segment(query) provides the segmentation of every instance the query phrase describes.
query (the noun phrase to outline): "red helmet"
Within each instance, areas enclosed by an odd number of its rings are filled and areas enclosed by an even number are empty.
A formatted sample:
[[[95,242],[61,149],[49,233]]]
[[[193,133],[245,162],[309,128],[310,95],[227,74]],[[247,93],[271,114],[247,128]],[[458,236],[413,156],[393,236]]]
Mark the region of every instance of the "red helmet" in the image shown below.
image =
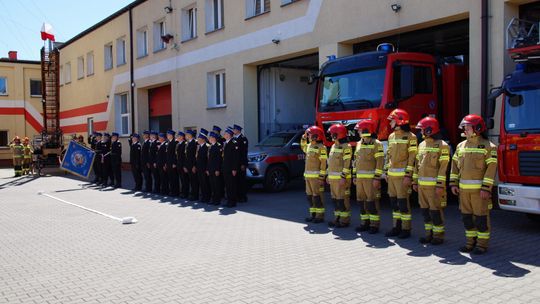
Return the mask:
[[[317,135],[319,140],[322,140],[324,137],[324,133],[323,129],[317,126],[312,126],[307,129],[307,134],[310,135]]]
[[[465,125],[471,125],[476,133],[478,134],[483,132],[487,130],[486,125],[482,117],[478,115],[474,114],[470,114],[466,116],[465,116],[461,122],[459,126],[459,128],[463,129]]]
[[[21,140],[19,136],[15,136],[13,140],[15,142],[16,141],[20,141]]]
[[[376,122],[370,119],[364,119],[366,120],[362,120],[356,124],[355,129],[356,130],[362,135],[366,134],[366,136],[371,136],[371,134],[376,133]]]
[[[392,120],[396,122],[396,125],[400,126],[409,124],[409,115],[405,110],[401,109],[394,109],[390,114],[387,119],[390,120]]]
[[[429,135],[431,136],[440,132],[440,128],[438,120],[432,117],[428,116],[420,120],[417,125],[416,128],[422,130],[424,134]]]
[[[343,139],[347,137],[347,131],[346,127],[342,124],[338,123],[339,124],[334,124],[328,129],[328,133],[333,134],[337,134],[337,139]]]

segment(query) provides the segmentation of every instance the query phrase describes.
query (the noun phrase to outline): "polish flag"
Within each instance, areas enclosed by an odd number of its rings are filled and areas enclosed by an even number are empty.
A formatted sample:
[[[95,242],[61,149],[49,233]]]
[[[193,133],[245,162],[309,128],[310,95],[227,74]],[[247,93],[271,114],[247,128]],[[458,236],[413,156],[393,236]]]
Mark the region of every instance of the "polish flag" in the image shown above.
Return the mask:
[[[55,37],[53,31],[53,29],[51,25],[47,23],[43,23],[41,30],[41,39],[44,40],[50,39],[50,40],[54,42],[55,41]]]

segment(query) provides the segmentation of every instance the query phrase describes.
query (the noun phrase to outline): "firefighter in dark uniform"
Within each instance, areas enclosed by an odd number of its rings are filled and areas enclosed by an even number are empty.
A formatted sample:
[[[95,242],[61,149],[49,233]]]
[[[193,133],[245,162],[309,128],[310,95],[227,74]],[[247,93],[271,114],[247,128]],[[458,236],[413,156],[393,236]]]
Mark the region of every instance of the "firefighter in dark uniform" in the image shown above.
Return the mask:
[[[160,145],[158,150],[156,163],[159,171],[160,179],[160,193],[163,195],[169,195],[169,188],[167,172],[167,153],[168,141],[165,133],[160,133],[159,136]]]
[[[101,145],[102,134],[98,132],[94,132],[90,138],[89,136],[89,142],[92,150],[95,151],[95,157],[94,161],[92,165],[95,177],[93,181],[94,184],[99,184],[101,181],[101,157],[100,155],[101,153],[99,149]]]
[[[133,191],[142,191],[142,167],[141,152],[142,148],[140,142],[140,135],[136,133],[133,133],[129,140],[130,150],[130,161],[131,169],[133,177],[135,184]]]
[[[209,178],[212,197],[211,204],[216,205],[220,205],[223,194],[224,189],[222,176],[221,169],[222,171],[223,149],[221,143],[219,143],[221,136],[217,132],[212,131],[209,135],[209,139],[210,147],[208,153],[208,163],[206,172]]]
[[[153,188],[153,192],[151,193],[159,194],[160,192],[161,185],[160,178],[160,171],[158,168],[157,162],[158,156],[158,151],[161,143],[158,139],[158,133],[154,131],[152,131],[150,136],[151,138],[150,153],[150,157],[152,172]]]
[[[177,166],[176,147],[177,143],[175,139],[176,132],[170,129],[167,133],[167,148],[166,152],[167,156],[167,161],[166,166],[168,182],[169,194],[171,196],[179,196],[179,183],[177,170]]]
[[[240,168],[240,149],[238,144],[233,137],[234,133],[232,129],[227,129],[224,134],[225,142],[223,148],[223,161],[222,170],[224,179],[227,198],[227,202],[226,207],[235,207],[237,203],[238,181],[238,176]]]
[[[460,248],[460,252],[471,252],[475,254],[483,254],[487,252],[491,229],[490,220],[490,211],[492,207],[492,200],[491,193],[497,169],[497,146],[489,141],[485,133],[486,127],[484,120],[479,115],[471,114],[464,117],[459,126],[465,132],[461,135],[467,139],[459,143],[453,156],[450,178],[450,184],[452,193],[459,196],[459,208],[462,214],[462,218],[465,228],[466,244]]]
[[[217,142],[223,145],[223,144],[225,140],[221,134],[222,128],[216,125],[215,124],[212,128],[212,132],[214,132],[217,136]]]
[[[208,138],[203,134],[205,133],[200,133],[197,139],[196,164],[196,171],[199,183],[200,193],[200,201],[204,203],[209,203],[211,196],[210,189],[209,178],[207,174],[208,156],[208,150],[209,146],[207,143]]]
[[[186,199],[189,195],[189,174],[184,171],[185,161],[186,157],[185,150],[186,148],[185,133],[179,130],[175,138],[177,142],[176,147],[177,171],[179,176],[181,189],[180,190],[180,198]]]
[[[208,143],[208,137],[209,131],[203,128],[201,128],[199,132],[199,134],[200,134],[204,135],[205,139],[205,142]]]
[[[150,138],[150,131],[143,131],[143,141],[141,149],[141,164],[144,177],[144,183],[145,185],[144,192],[152,192],[152,170],[153,164],[150,157],[150,148],[152,142]]]
[[[238,176],[238,190],[237,188],[238,193],[237,198],[238,196],[238,202],[247,202],[247,190],[248,190],[246,178],[246,172],[248,164],[248,144],[249,146],[248,140],[242,132],[243,128],[235,123],[233,129],[235,139],[238,144],[240,152],[240,170]]]
[[[187,200],[194,201],[199,200],[199,186],[198,179],[196,171],[196,161],[197,143],[195,139],[197,132],[194,130],[186,130],[186,138],[187,140],[185,152],[186,156],[184,166],[184,172],[189,173],[190,192]]]
[[[121,168],[122,160],[121,156],[122,150],[121,142],[119,140],[119,134],[115,132],[112,133],[111,154],[111,167],[112,173],[111,175],[114,179],[114,188],[118,188],[121,187],[122,179],[122,175]]]
[[[445,232],[443,211],[446,206],[446,174],[450,157],[450,148],[448,144],[442,140],[438,121],[432,117],[426,117],[418,122],[416,128],[421,130],[424,140],[419,146],[413,177],[413,187],[414,191],[418,192],[419,204],[424,218],[425,236],[421,237],[419,241],[423,244],[428,244],[439,245],[443,243]]]
[[[114,181],[112,178],[110,184],[108,184],[109,179],[112,175],[111,168],[111,150],[110,133],[104,133],[100,146],[101,167],[101,183],[103,186],[114,185]]]

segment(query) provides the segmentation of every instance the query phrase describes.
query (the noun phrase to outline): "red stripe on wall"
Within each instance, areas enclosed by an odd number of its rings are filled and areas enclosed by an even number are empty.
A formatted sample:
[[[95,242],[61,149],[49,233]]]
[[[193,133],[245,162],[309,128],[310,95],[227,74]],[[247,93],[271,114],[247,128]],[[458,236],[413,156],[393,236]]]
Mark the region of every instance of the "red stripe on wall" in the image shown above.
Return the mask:
[[[61,128],[64,134],[73,133],[83,133],[88,131],[88,127],[87,124],[76,124],[78,125],[62,126]],[[94,122],[94,128],[97,132],[98,131],[106,130],[107,128],[108,121],[102,121],[100,122]]]
[[[64,111],[60,112],[59,118],[61,119],[74,117],[104,112],[107,110],[108,102],[102,102],[104,103],[93,104],[95,105],[86,106],[74,109]]]
[[[24,108],[0,108],[0,115],[23,115],[25,111]]]
[[[0,108],[0,115],[24,115],[25,121],[31,125],[37,132],[41,132],[43,127],[42,128],[42,123],[38,121],[27,111],[26,112],[24,108]]]

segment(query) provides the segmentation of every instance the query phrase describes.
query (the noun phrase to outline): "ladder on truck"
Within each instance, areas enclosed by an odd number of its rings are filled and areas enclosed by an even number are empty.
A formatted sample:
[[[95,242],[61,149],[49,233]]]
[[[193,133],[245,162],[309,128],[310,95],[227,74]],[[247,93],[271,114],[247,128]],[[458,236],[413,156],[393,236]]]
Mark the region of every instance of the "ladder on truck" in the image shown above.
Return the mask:
[[[516,18],[513,18],[507,27],[506,47],[511,58],[516,62],[522,62],[532,60],[540,60],[540,23]]]
[[[59,66],[59,50],[54,45],[52,42],[42,48],[41,53],[42,93],[43,117],[43,121],[42,140],[45,148],[60,148],[63,140],[62,132],[60,128],[60,124],[59,113],[60,109],[59,94],[59,79],[60,75]]]

